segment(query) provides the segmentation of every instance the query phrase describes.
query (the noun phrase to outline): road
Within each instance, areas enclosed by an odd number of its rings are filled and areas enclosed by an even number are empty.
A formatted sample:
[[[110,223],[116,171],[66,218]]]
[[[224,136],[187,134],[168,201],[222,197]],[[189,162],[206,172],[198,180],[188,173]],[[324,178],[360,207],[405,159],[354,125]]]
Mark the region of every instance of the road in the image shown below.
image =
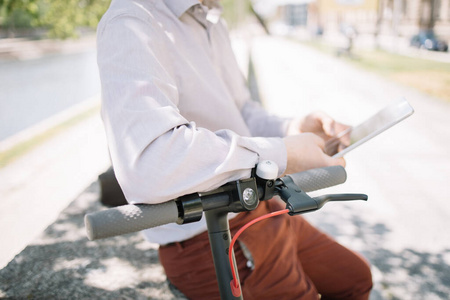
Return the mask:
[[[263,37],[253,40],[252,55],[263,101],[270,111],[285,116],[302,115],[315,110],[323,110],[338,120],[351,125],[356,125],[392,101],[404,96],[415,109],[414,115],[400,124],[346,155],[348,179],[345,185],[324,192],[363,192],[369,195],[369,202],[330,204],[321,211],[307,216],[312,222],[335,237],[342,243],[362,253],[372,263],[376,285],[373,299],[447,299],[450,289],[450,184],[450,105],[439,100],[355,68],[335,57],[328,56],[305,47],[293,41]]]
[[[47,55],[38,59],[15,61],[0,62],[0,141],[5,139],[23,130],[88,98],[96,96],[100,93],[100,86],[96,60],[95,44],[80,53]]]

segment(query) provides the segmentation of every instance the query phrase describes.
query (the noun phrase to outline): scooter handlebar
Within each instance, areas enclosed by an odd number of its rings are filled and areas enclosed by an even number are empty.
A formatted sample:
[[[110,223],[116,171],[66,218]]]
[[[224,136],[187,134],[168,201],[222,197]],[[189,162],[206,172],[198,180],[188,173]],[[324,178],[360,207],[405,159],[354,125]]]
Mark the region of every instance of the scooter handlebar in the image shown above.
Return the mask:
[[[174,200],[158,204],[133,204],[121,206],[87,214],[85,217],[85,226],[89,240],[95,240],[135,232],[171,223],[176,223],[178,219],[178,210],[177,205]],[[340,166],[329,167],[314,169],[299,173],[288,175],[298,187],[305,192],[309,192],[329,187],[343,183],[346,179],[346,173],[344,168]]]
[[[178,218],[178,210],[175,201],[170,201],[164,203],[151,205],[143,204],[125,205],[87,214],[85,217],[85,226],[89,240],[95,240],[135,232],[162,225],[176,222]]]
[[[305,192],[310,192],[326,188],[344,183],[347,179],[347,175],[345,169],[341,166],[332,166],[326,167],[313,169],[306,171],[288,175],[292,180],[299,188]]]

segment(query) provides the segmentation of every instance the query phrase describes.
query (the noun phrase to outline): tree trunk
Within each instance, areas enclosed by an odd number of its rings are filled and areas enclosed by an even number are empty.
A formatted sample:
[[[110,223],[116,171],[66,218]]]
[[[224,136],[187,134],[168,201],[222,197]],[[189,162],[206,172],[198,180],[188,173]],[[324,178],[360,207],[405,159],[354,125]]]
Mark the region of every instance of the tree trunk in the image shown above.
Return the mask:
[[[374,35],[375,41],[375,45],[378,50],[380,47],[379,36],[381,32],[381,27],[383,19],[384,7],[384,5],[383,0],[378,0],[377,15],[376,26]]]
[[[437,0],[422,0],[420,9],[421,13],[419,21],[419,26],[421,29],[428,30],[433,30],[434,27],[436,22],[436,13],[438,2]]]

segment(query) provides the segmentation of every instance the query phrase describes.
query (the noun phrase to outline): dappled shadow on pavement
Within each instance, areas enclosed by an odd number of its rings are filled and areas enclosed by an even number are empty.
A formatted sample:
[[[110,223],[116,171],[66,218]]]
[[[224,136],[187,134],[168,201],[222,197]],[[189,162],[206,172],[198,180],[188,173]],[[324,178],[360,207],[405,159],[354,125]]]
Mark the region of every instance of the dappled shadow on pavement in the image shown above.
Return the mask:
[[[144,241],[138,233],[97,241],[88,241],[85,234],[84,223],[84,215],[88,212],[104,209],[98,201],[98,184],[94,183],[67,208],[62,212],[57,221],[46,229],[44,233],[18,255],[4,269],[0,270],[0,298],[63,299],[185,299],[181,294],[169,286],[158,258],[157,246]]]
[[[350,205],[340,204],[332,208],[317,213],[317,215],[307,217],[312,223],[347,246],[358,251],[369,261],[372,266],[375,286],[370,299],[447,299],[450,292],[450,248],[436,253],[425,252],[409,248],[405,248],[399,251],[390,249],[388,234],[390,235],[391,231],[386,224],[366,222],[361,214]],[[416,240],[419,247],[421,240]]]
[[[157,246],[144,241],[140,234],[136,233],[98,241],[88,241],[85,234],[84,217],[85,213],[105,209],[98,201],[99,187],[95,182],[67,208],[62,212],[57,221],[46,229],[44,233],[18,255],[4,269],[0,270],[0,298],[31,299],[185,299],[179,292],[169,286],[158,258]],[[313,214],[307,215],[311,222],[344,244],[362,253],[373,266],[375,286],[371,299],[447,299],[450,292],[450,248],[435,254],[408,248],[393,251],[389,246],[389,236],[393,231],[385,224],[368,222],[352,205],[336,204]]]

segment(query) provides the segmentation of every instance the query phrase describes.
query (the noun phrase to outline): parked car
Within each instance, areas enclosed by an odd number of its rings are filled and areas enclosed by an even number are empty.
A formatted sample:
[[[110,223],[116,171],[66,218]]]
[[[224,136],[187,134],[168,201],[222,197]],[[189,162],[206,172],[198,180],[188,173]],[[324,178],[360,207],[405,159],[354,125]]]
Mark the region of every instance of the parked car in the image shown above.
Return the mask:
[[[448,51],[448,45],[446,41],[439,39],[436,36],[433,31],[422,31],[418,34],[413,36],[410,41],[410,45],[414,47],[421,48],[429,50],[438,51]]]

